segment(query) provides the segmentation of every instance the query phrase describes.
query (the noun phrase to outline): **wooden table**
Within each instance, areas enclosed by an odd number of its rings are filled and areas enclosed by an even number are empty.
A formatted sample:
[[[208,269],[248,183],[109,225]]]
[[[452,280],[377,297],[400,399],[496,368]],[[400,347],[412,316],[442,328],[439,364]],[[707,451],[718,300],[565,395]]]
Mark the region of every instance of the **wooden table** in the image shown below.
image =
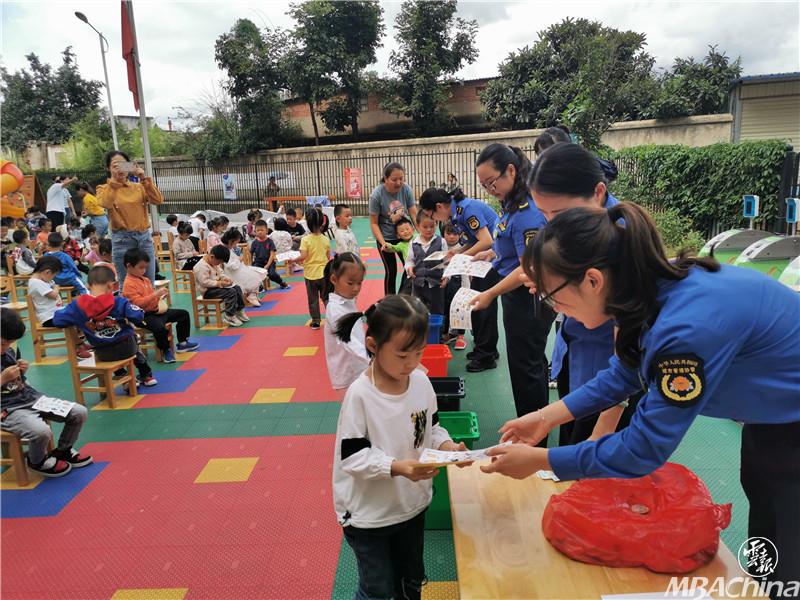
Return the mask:
[[[671,576],[657,574],[643,568],[609,568],[577,562],[560,553],[545,539],[541,526],[542,514],[551,495],[565,491],[572,483],[546,481],[533,476],[521,481],[496,474],[485,475],[475,466],[464,468],[448,467],[448,474],[459,587],[461,600],[482,600],[508,598],[527,599],[586,599],[599,600],[601,594],[619,594],[666,591]],[[690,577],[708,577],[710,582],[719,576],[730,579],[744,576],[734,556],[721,541],[719,551],[713,562],[692,573]],[[737,593],[741,587],[731,586],[731,593]]]

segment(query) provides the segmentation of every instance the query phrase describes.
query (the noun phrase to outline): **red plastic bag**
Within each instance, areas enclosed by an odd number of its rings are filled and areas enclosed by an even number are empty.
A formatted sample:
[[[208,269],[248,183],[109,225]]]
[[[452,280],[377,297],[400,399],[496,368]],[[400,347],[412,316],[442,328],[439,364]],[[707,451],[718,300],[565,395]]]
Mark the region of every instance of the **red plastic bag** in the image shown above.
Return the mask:
[[[682,465],[668,463],[649,475],[634,479],[595,479],[579,481],[562,494],[552,496],[543,514],[542,525],[544,535],[554,547],[572,559],[585,563],[616,567],[645,567],[657,573],[687,573],[710,562],[717,553],[720,532],[730,524],[731,504],[719,505],[714,503],[706,486],[695,474]]]

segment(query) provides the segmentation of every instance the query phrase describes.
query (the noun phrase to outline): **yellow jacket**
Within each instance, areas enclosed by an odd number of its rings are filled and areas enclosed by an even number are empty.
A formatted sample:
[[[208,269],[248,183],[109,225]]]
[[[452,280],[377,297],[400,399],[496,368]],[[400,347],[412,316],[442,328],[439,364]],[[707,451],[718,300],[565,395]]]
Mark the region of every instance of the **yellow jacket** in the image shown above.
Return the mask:
[[[135,231],[142,232],[150,229],[150,221],[147,208],[148,204],[157,205],[163,203],[163,196],[150,177],[144,177],[140,183],[129,182],[119,183],[110,179],[106,183],[97,187],[97,197],[100,204],[108,210],[111,231]]]
[[[87,193],[83,198],[83,210],[90,216],[101,216],[105,215],[105,211],[96,197],[92,194]]]

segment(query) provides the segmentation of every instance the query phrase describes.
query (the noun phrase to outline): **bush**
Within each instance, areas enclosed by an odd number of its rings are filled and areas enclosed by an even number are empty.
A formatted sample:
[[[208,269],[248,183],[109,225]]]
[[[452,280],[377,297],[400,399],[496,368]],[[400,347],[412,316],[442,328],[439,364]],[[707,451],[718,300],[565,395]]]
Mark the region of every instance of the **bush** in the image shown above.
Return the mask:
[[[675,209],[669,209],[665,211],[650,211],[661,235],[669,256],[676,256],[681,249],[689,250],[695,253],[699,252],[705,242],[703,236],[693,228],[691,219],[683,216]]]
[[[778,139],[734,144],[721,143],[703,147],[690,147],[678,145],[642,146],[619,150],[612,156],[619,168],[619,176],[611,191],[621,199],[661,209],[673,209],[681,216],[689,218],[693,228],[708,233],[716,221],[725,227],[741,226],[744,222],[741,212],[742,195],[755,194],[761,197],[761,214],[757,222],[768,222],[780,216],[781,208],[778,203],[782,172],[787,149],[786,143]]]

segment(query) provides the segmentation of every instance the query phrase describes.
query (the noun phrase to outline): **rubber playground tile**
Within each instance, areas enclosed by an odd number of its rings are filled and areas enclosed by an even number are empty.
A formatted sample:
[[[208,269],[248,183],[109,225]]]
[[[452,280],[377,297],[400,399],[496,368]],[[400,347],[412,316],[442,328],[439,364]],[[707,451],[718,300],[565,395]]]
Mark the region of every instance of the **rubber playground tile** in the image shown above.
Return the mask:
[[[6,467],[0,475],[0,490],[32,490],[42,483],[45,478],[27,469],[28,478],[28,482],[25,486],[21,486],[17,481],[16,470],[10,466]]]
[[[115,399],[115,407],[112,409],[109,405],[107,399],[102,400],[89,409],[93,411],[116,410],[129,410],[135,406],[144,398],[144,394],[138,394],[132,397],[131,396],[123,395]],[[141,390],[146,388],[139,386],[138,389]]]
[[[160,370],[154,373],[158,382],[155,386],[149,387],[144,387],[140,386],[139,390],[146,391],[146,395],[179,393],[185,391],[204,373],[205,369],[180,369],[170,371]],[[123,393],[121,388],[117,388],[119,394]]]
[[[115,592],[110,600],[183,600],[186,596],[189,590],[188,588],[141,588],[139,589],[120,589]]]
[[[225,437],[234,424],[235,420],[227,420],[223,421],[217,420],[200,420],[193,423],[183,435],[187,438],[212,438]]]
[[[262,313],[270,313],[274,309],[277,304],[277,300],[270,300],[268,301],[262,300],[260,306],[249,306],[245,308],[248,316],[254,316],[259,315]],[[285,290],[280,290],[281,294],[282,293],[290,292],[288,288]]]
[[[57,515],[63,509],[91,483],[103,470],[107,466],[108,462],[96,462],[85,467],[74,469],[66,476],[54,479],[49,479],[32,489],[4,490],[0,493],[0,517],[7,518],[40,517]]]
[[[200,346],[198,351],[218,351],[227,350],[233,347],[238,342],[242,335],[228,334],[230,335],[206,336],[198,337],[196,341]]]
[[[458,581],[430,581],[423,587],[422,594],[422,600],[459,600],[460,596],[458,585]]]
[[[284,357],[301,357],[314,356],[319,350],[319,346],[312,346],[296,347],[287,347],[283,354]]]
[[[255,466],[258,461],[258,457],[242,457],[238,458],[214,458],[209,460],[195,480],[196,484],[207,483],[236,482],[243,482],[248,480]]]
[[[273,430],[272,435],[281,436],[311,435],[318,433],[322,422],[322,416],[313,416],[309,417],[285,417],[278,420]]]

